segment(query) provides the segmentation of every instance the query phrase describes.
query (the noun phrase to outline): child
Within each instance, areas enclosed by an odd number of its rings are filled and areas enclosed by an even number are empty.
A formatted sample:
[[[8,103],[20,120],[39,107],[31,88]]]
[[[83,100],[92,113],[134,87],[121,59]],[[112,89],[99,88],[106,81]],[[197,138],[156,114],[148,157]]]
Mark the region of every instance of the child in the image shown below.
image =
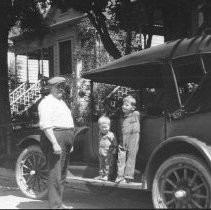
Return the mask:
[[[117,145],[116,139],[114,135],[110,130],[110,120],[108,117],[104,116],[103,116],[99,118],[98,123],[100,131],[99,134],[99,158],[100,168],[99,172],[100,176],[99,176],[94,179],[99,179],[104,181],[108,181],[112,172],[113,156],[115,154]]]
[[[136,161],[136,157],[138,150],[139,146],[140,130],[140,113],[137,111],[135,111],[136,105],[136,101],[134,97],[130,95],[129,95],[124,98],[123,99],[123,103],[122,107],[123,115],[120,119],[118,123],[117,132],[119,143],[118,150],[118,154],[117,169],[118,167],[117,176],[115,182],[120,183],[124,183],[132,181],[134,178],[135,165]]]

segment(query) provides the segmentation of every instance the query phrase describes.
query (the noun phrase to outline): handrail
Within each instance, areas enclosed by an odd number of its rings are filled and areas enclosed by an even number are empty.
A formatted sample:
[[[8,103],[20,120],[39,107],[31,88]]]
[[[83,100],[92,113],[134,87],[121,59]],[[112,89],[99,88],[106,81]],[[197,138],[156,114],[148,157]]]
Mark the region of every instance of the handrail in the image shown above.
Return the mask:
[[[9,94],[10,96],[16,92],[21,88],[22,88],[22,86],[26,85],[26,82],[23,83],[15,89]]]
[[[16,102],[22,97],[25,95],[31,90],[38,85],[41,81],[40,79],[38,82],[33,85],[28,89],[26,90],[28,91],[26,91],[18,97],[17,96],[16,100],[15,100],[10,104],[12,105]]]

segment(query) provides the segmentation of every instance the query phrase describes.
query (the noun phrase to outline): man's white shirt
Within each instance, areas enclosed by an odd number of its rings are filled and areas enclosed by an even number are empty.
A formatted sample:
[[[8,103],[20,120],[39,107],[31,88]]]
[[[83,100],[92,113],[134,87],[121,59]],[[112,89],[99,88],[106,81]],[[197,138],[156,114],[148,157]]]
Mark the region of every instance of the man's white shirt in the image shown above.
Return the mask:
[[[40,129],[45,130],[43,129],[52,128],[74,128],[74,124],[71,112],[67,105],[66,104],[62,99],[58,99],[51,94],[50,94],[46,96],[45,97],[40,103],[38,107],[38,112],[40,121],[39,123]]]

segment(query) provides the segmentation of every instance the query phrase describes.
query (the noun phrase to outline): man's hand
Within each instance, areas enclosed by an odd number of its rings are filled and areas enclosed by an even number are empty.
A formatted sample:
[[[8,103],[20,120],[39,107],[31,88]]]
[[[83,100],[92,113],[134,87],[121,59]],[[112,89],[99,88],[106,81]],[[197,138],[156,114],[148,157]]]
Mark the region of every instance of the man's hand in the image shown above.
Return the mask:
[[[55,154],[60,155],[62,152],[62,150],[60,146],[57,141],[57,140],[55,136],[52,128],[47,128],[49,129],[45,129],[44,131],[49,140],[52,144],[53,149],[54,153]]]
[[[62,152],[62,150],[59,144],[58,143],[54,143],[53,146],[54,154],[60,155]]]

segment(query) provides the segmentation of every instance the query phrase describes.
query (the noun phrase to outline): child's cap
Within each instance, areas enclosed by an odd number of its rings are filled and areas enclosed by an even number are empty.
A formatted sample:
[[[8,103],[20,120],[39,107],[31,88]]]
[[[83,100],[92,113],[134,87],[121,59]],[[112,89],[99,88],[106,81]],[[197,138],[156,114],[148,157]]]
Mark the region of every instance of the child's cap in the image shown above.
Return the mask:
[[[98,124],[109,124],[110,126],[110,119],[109,118],[105,116],[101,116],[98,120]]]
[[[123,98],[123,102],[129,102],[131,105],[136,106],[136,99],[131,95],[129,95]]]

